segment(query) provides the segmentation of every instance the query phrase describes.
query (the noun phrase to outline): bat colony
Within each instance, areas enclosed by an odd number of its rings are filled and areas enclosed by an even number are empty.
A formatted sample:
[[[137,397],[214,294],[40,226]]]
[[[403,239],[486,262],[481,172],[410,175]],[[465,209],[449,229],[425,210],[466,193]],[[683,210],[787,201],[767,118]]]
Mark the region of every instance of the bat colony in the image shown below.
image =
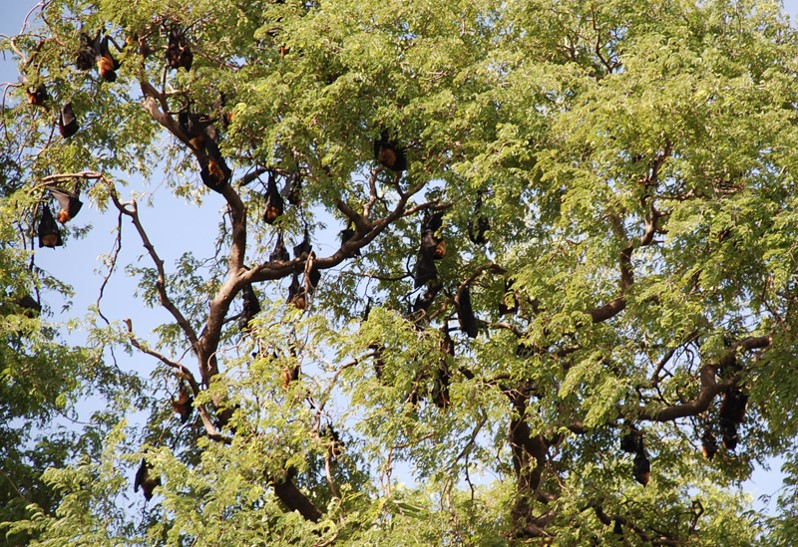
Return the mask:
[[[233,122],[233,113],[226,108],[226,96],[221,92],[214,107],[219,116],[212,116],[194,111],[191,101],[177,113],[177,136],[185,142],[197,159],[201,181],[212,191],[224,194],[230,183],[232,171],[220,151],[217,121],[224,130]],[[426,289],[414,302],[410,313],[414,318],[425,315],[443,287],[438,281],[438,263],[447,257],[447,248],[443,233],[444,210],[426,210],[419,224],[419,243],[412,275],[414,289]],[[276,228],[276,243],[269,256],[271,262],[289,262],[291,258],[284,241],[283,226],[286,203],[297,208],[302,204],[302,176],[300,172],[279,173],[285,180],[282,190],[278,188],[276,170],[268,170],[262,221]],[[65,224],[75,217],[82,208],[77,183],[71,188],[49,184],[44,187],[61,207],[54,216],[47,202],[40,204],[37,231],[39,247],[55,248],[64,244],[58,223]],[[431,381],[432,387],[426,392],[437,407],[445,408],[450,404],[449,383],[454,372],[455,344],[445,325],[441,330],[440,362],[433,365],[431,371],[420,369],[408,400],[415,403],[425,394],[418,388],[422,381]],[[99,31],[94,37],[81,31],[74,65],[80,72],[95,69],[103,82],[116,83],[120,65],[111,52],[110,45],[121,51],[111,37]],[[286,303],[305,311],[321,278],[306,225],[303,238],[292,250],[294,259],[305,262],[305,271],[292,273]],[[724,392],[717,423],[724,449],[734,451],[738,443],[738,427],[743,422],[748,396],[734,386]],[[384,128],[373,142],[374,161],[397,176],[408,169],[407,151]],[[185,30],[176,24],[163,28],[168,37],[164,57],[168,69],[190,71],[195,59]],[[621,437],[621,451],[633,454],[632,477],[645,487],[651,476],[651,465],[644,442],[644,433],[627,424],[627,430]],[[460,330],[470,338],[477,338],[482,323],[473,312],[470,284],[463,284],[452,297]],[[486,246],[491,226],[484,207],[484,192],[478,191],[467,231],[468,239],[475,245]],[[248,332],[261,309],[254,287],[250,283],[241,290],[242,311],[238,318],[239,329]],[[195,394],[181,379],[176,397],[171,402],[173,411],[184,425],[191,419]],[[62,139],[70,139],[80,131],[80,125],[72,103],[66,100],[60,107],[57,124]],[[134,480],[134,491],[141,489],[147,501],[162,480],[151,473],[153,466],[143,457]],[[504,278],[502,296],[498,306],[499,315],[516,314],[522,301],[510,278]],[[21,78],[28,104],[46,108],[50,97],[44,84],[37,81],[31,84],[25,74]],[[386,372],[383,344],[376,341],[369,346],[376,376],[381,379]],[[331,457],[339,457],[344,444],[330,423],[320,434],[328,440]],[[712,428],[708,427],[701,437],[703,455],[711,461],[719,449]],[[355,223],[350,223],[339,233],[341,247],[359,239]],[[35,314],[41,311],[41,305],[27,294],[17,304]],[[152,52],[144,39],[131,36],[126,45],[137,45],[139,53],[146,57]],[[299,366],[282,371],[285,387],[299,378]],[[517,357],[524,358],[534,351],[522,342],[517,349]],[[371,308],[370,301],[362,318],[366,322]],[[354,248],[349,256],[360,256],[360,248]]]

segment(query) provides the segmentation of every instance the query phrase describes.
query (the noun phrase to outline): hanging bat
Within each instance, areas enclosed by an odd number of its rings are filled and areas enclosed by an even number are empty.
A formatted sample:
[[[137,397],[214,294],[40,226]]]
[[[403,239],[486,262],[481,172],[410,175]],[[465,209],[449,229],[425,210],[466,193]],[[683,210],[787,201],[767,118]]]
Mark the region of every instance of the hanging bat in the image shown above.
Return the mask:
[[[419,253],[415,266],[415,269],[413,277],[414,281],[414,288],[418,288],[425,284],[428,281],[437,279],[437,268],[434,262],[434,257],[425,257],[423,253]]]
[[[631,426],[631,430],[621,436],[620,442],[621,450],[627,453],[637,453],[643,449],[643,434],[633,426]]]
[[[303,240],[297,245],[293,247],[293,253],[295,258],[298,259],[302,258],[303,259],[308,257],[312,249],[312,246],[309,242],[309,235],[307,227],[305,227]]]
[[[307,272],[307,287],[308,293],[312,295],[318,285],[321,278],[321,274],[319,270],[314,266]]]
[[[277,188],[274,173],[270,171],[269,174],[267,188],[267,195],[266,206],[263,218],[266,223],[271,225],[284,213],[284,204],[281,196]]]
[[[320,432],[320,436],[323,438],[328,439],[328,452],[334,459],[340,456],[344,448],[344,444],[341,440],[339,435],[331,423],[328,423]]]
[[[261,311],[261,308],[257,297],[251,284],[247,284],[242,289],[243,310],[239,319],[239,327],[243,330],[248,329],[250,321]]]
[[[53,248],[57,246],[62,246],[63,242],[55,220],[49,208],[47,205],[43,205],[41,218],[37,230],[38,233],[39,247],[48,247]]]
[[[75,60],[75,66],[78,70],[85,71],[89,71],[94,65],[95,61],[98,56],[98,47],[100,39],[100,35],[99,31],[94,39],[84,32],[80,32],[78,53]]]
[[[187,42],[184,30],[177,25],[173,25],[169,31],[167,48],[165,54],[166,61],[169,68],[174,69],[184,68],[186,71],[190,71],[193,61],[193,55]]]
[[[209,156],[199,157],[199,163],[201,168],[200,173],[201,179],[206,186],[217,193],[223,193],[232,175],[232,172],[221,155],[215,156]]]
[[[292,304],[299,309],[303,310],[307,309],[307,297],[305,292],[305,288],[300,285],[297,274],[294,272],[288,292],[287,303]]]
[[[482,192],[478,190],[474,211],[475,220],[470,220],[467,229],[469,238],[474,244],[483,245],[486,243],[485,232],[489,229],[490,224],[487,218],[480,214],[482,203]]]
[[[375,159],[382,165],[387,168],[397,172],[401,172],[407,170],[407,161],[404,149],[400,147],[394,142],[389,139],[389,131],[383,130],[379,139],[374,140],[374,151]]]
[[[181,131],[185,134],[193,148],[197,151],[205,151],[207,141],[209,137],[206,130],[212,124],[212,120],[207,116],[183,110],[178,113],[178,125]]]
[[[47,189],[56,199],[61,207],[61,209],[57,215],[57,220],[62,223],[65,223],[75,217],[81,209],[83,204],[80,200],[78,194],[70,192],[54,186],[48,186]]]
[[[138,491],[140,486],[147,501],[151,500],[154,488],[161,485],[161,481],[160,477],[151,478],[150,471],[153,467],[143,458],[135,476],[134,485],[134,492]]]
[[[299,364],[295,366],[289,367],[282,370],[281,374],[283,382],[283,387],[287,389],[291,383],[298,380],[300,373],[300,369]]]
[[[354,229],[352,223],[339,233],[341,245],[342,246],[349,241],[354,238],[356,234],[356,230]],[[356,249],[352,252],[351,256],[356,257],[361,256],[360,249]]]
[[[290,260],[290,256],[284,244],[283,235],[282,231],[279,231],[277,241],[273,250],[270,254],[269,257],[270,262],[278,262],[282,261],[286,262]]]
[[[711,431],[708,430],[704,432],[701,438],[702,444],[702,450],[704,457],[711,461],[714,457],[718,449],[717,441],[715,437]]]
[[[724,393],[719,412],[719,428],[721,433],[723,446],[728,450],[735,450],[739,440],[738,431],[738,427],[745,417],[745,414],[748,396],[736,388],[731,388]]]
[[[45,101],[49,100],[49,95],[44,84],[40,84],[35,87],[28,87],[26,90],[26,94],[28,103],[34,106],[45,106]]]
[[[645,486],[647,485],[650,479],[650,462],[645,453],[644,449],[637,453],[633,461],[633,475],[636,481]]]
[[[435,372],[433,384],[432,395],[431,393],[433,403],[440,408],[446,408],[450,404],[449,387],[451,376],[446,357],[444,356],[441,361]],[[448,332],[447,327],[442,328],[443,339],[441,343],[441,352],[448,355],[455,357],[455,348],[454,343]]]
[[[224,92],[220,91],[217,99],[213,105],[214,109],[217,113],[223,129],[227,129],[232,122],[234,114],[231,110],[226,109],[226,96]]]
[[[286,182],[281,194],[292,206],[301,206],[302,202],[301,196],[302,182],[302,178],[300,172],[293,172],[286,178]]]
[[[79,125],[76,117],[73,111],[71,103],[68,102],[63,105],[60,112],[58,125],[60,134],[64,138],[68,138],[74,135],[79,129]]]
[[[470,295],[470,290],[468,286],[465,286],[461,291],[457,310],[458,320],[461,330],[467,334],[471,338],[476,338],[478,331],[478,324],[472,307]]]
[[[116,70],[118,69],[120,65],[113,57],[110,52],[109,43],[110,38],[106,35],[101,40],[97,49],[96,62],[100,76],[105,82],[115,82],[117,78]]]
[[[171,401],[171,404],[174,412],[180,416],[181,420],[181,424],[185,424],[189,419],[192,413],[194,400],[193,397],[183,382],[181,380],[179,387],[178,398]]]

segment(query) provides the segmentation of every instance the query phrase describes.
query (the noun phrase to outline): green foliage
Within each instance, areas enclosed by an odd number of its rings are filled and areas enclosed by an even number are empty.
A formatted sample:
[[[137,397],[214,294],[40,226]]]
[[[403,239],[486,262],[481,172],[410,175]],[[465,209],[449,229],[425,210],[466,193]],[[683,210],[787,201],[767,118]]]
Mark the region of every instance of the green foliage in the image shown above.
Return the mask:
[[[789,459],[777,516],[756,514],[738,487],[767,458],[790,454],[796,439],[795,333],[798,143],[797,35],[774,2],[649,0],[590,2],[414,0],[367,5],[352,0],[221,2],[206,0],[49,0],[31,33],[2,39],[2,46],[29,81],[10,86],[4,107],[3,154],[0,241],[0,339],[0,408],[8,418],[0,429],[0,520],[8,545],[513,545],[788,545],[794,535],[795,462]],[[101,296],[80,324],[67,306],[59,315],[46,302],[74,290],[42,267],[35,235],[47,183],[73,186],[104,215],[119,214],[119,231],[110,237],[66,223],[63,238],[119,239],[96,247],[111,282],[122,272],[136,280],[136,299],[109,307],[105,279],[88,288]],[[174,254],[151,242],[158,220],[144,213],[147,190],[162,184],[196,211]],[[75,66],[81,33],[112,37],[111,53],[119,63],[115,83]],[[284,185],[301,178],[300,205],[284,191],[285,208],[272,224],[264,222],[267,177]],[[67,140],[56,134],[57,111],[70,101],[82,128]],[[407,156],[408,169],[393,171],[374,143],[382,136]],[[194,53],[191,69],[167,67],[166,51],[186,46]],[[198,250],[195,226],[219,226],[210,257]],[[222,160],[235,172],[230,183],[202,185]],[[280,237],[289,253],[307,235],[313,251],[271,259]],[[746,410],[721,417],[735,388],[748,396]],[[725,444],[710,461],[700,455],[706,432]],[[28,104],[26,93],[43,83],[51,98],[42,106]],[[637,430],[643,439],[631,454],[620,450],[618,439]],[[138,302],[156,325],[143,327],[129,320]],[[634,481],[643,454],[651,463],[650,483]],[[416,280],[425,257],[435,265],[435,280]],[[121,240],[141,242],[139,257],[126,259]],[[335,234],[342,226],[356,230],[347,243]],[[170,44],[170,32],[184,33],[185,45]],[[69,334],[78,325],[87,336],[76,344]],[[191,405],[192,414],[179,424],[181,405]],[[198,115],[199,130],[186,124],[186,115]],[[468,300],[477,337],[469,336]],[[132,354],[137,365],[127,369],[122,353]],[[37,313],[25,296],[45,304]]]

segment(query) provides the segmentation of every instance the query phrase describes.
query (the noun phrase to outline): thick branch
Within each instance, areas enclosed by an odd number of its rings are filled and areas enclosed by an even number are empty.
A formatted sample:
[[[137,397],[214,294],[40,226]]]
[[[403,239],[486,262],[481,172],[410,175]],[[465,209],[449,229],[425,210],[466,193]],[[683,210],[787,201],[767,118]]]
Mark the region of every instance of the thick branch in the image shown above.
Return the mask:
[[[721,382],[717,381],[717,369],[728,366],[735,360],[736,354],[739,350],[748,351],[756,349],[764,349],[770,346],[772,340],[772,336],[763,336],[759,337],[751,337],[741,340],[731,348],[714,364],[704,364],[699,371],[700,391],[696,399],[682,403],[668,406],[660,409],[641,408],[638,413],[639,419],[654,421],[670,421],[683,417],[697,415],[707,410],[715,396],[733,386],[739,381],[740,375],[735,375]]]

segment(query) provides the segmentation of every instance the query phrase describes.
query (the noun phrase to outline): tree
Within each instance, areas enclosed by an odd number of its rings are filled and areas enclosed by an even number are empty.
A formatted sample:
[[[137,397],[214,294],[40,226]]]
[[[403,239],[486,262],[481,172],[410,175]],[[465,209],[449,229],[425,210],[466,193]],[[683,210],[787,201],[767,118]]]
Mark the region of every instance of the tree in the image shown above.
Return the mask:
[[[5,41],[26,78],[7,97],[4,138],[8,139],[7,179],[18,168],[23,183],[8,188],[2,207],[17,229],[4,231],[4,257],[21,276],[9,295],[64,290],[37,268],[34,240],[53,189],[75,194],[120,220],[118,237],[138,239],[145,259],[126,265],[146,306],[167,311],[169,319],[149,334],[103,303],[103,282],[97,308],[85,320],[89,341],[71,352],[48,332],[47,317],[27,317],[24,352],[54,367],[32,370],[2,364],[11,384],[30,379],[34,388],[2,396],[12,404],[77,405],[89,386],[99,386],[109,407],[67,445],[37,482],[56,493],[52,505],[30,498],[25,514],[6,516],[9,541],[56,544],[299,545],[363,544],[730,545],[788,543],[796,521],[788,509],[768,521],[733,487],[769,456],[791,454],[796,438],[794,367],[797,221],[795,206],[798,37],[773,1],[457,2],[411,1],[366,5],[350,0],[221,2],[156,0],[50,0],[40,9],[41,26]],[[220,225],[215,255],[197,258],[188,239],[182,257],[162,256],[150,239],[158,224],[147,218],[130,183],[167,171],[172,191],[190,202],[224,203]],[[116,367],[114,348],[147,357],[150,374]],[[61,227],[65,241],[84,234],[68,221]],[[112,253],[108,276],[122,266]],[[35,416],[22,405],[12,415]]]

